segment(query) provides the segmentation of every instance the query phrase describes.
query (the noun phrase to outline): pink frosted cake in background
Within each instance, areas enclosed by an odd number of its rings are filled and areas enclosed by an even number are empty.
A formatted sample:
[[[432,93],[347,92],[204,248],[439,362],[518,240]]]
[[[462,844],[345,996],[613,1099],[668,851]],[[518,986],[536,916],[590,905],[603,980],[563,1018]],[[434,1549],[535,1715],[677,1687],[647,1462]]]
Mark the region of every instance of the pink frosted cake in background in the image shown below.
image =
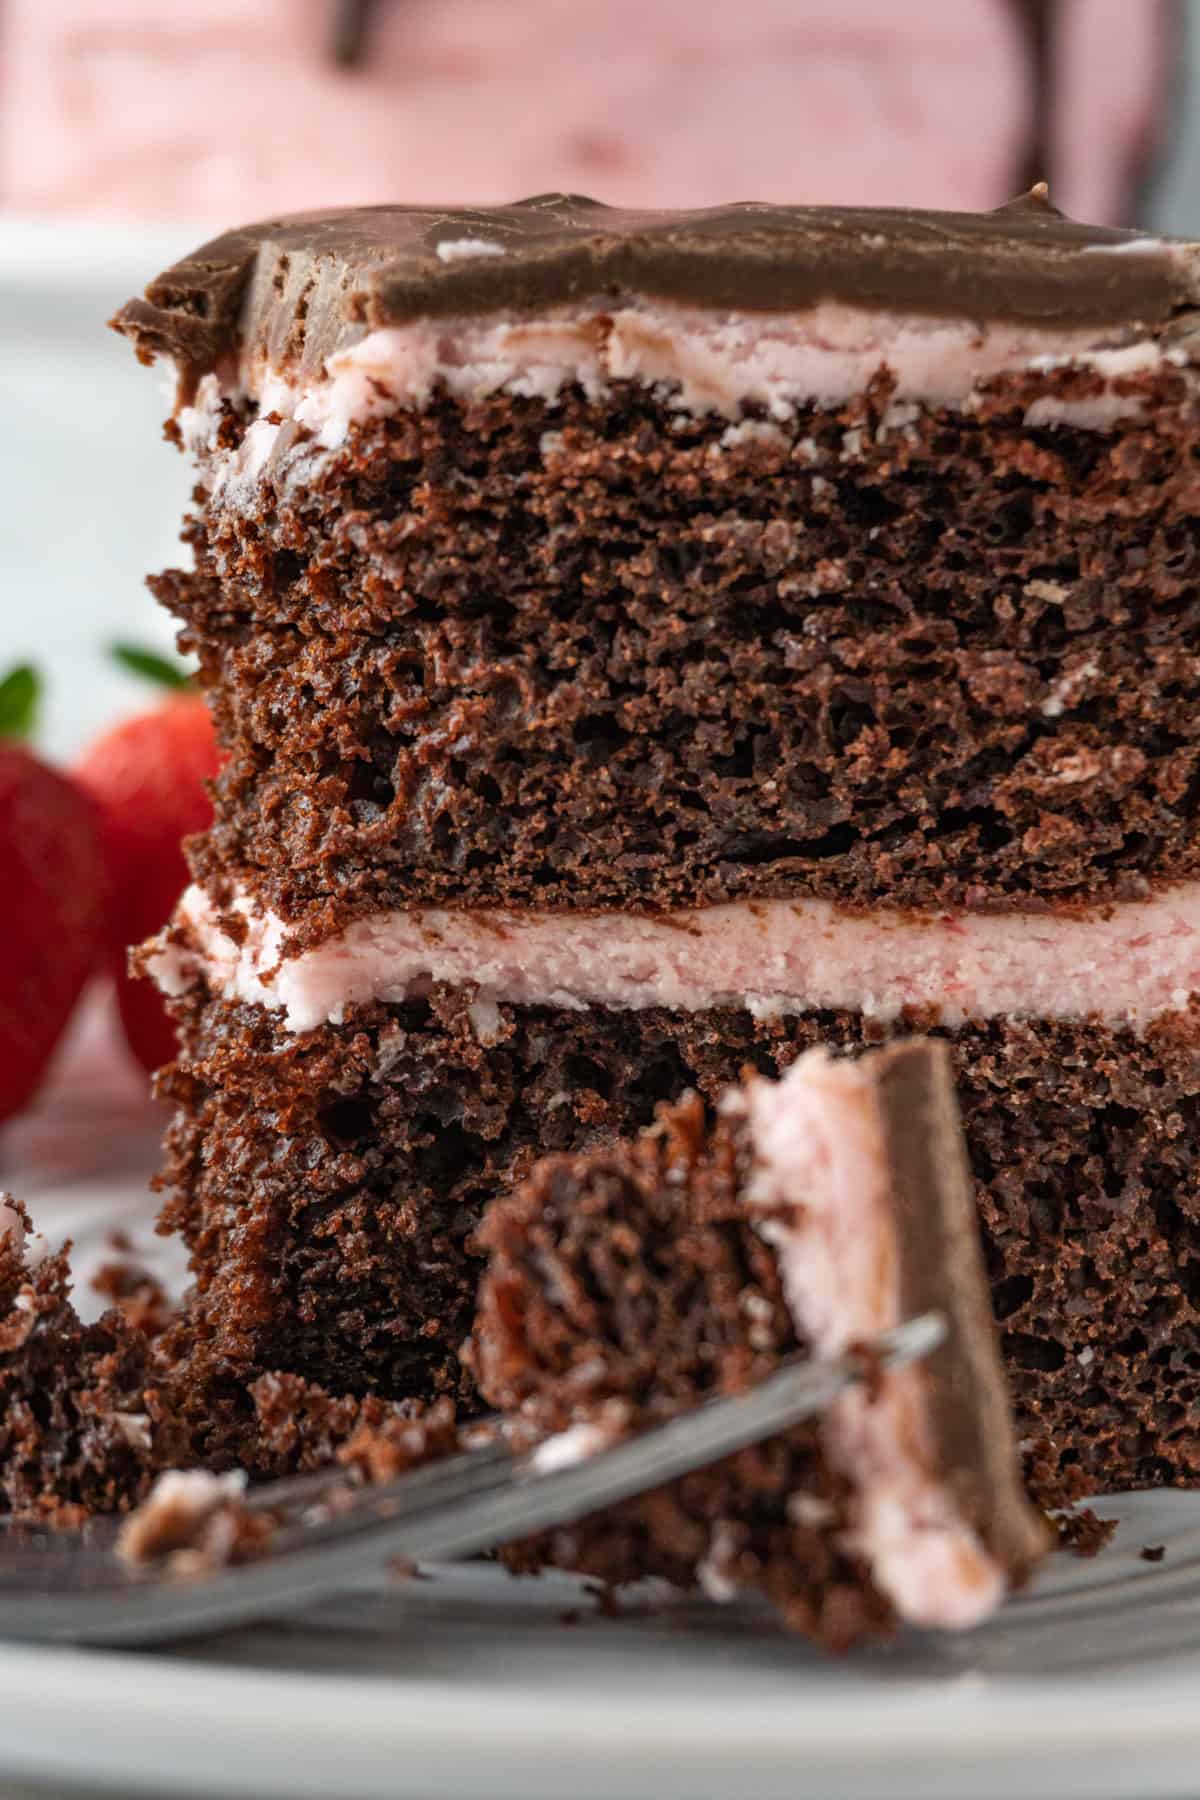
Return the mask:
[[[0,81],[0,203],[11,208],[224,220],[355,202],[494,202],[541,190],[588,191],[629,207],[691,207],[749,195],[765,200],[990,208],[1033,179],[1049,178],[1057,203],[1074,215],[1114,223],[1126,218],[1165,111],[1172,9],[1164,0],[947,0],[903,7],[890,0],[747,0],[737,8],[701,7],[692,0],[611,0],[589,8],[570,0],[382,0],[352,8],[340,0],[183,0],[168,8],[152,0],[4,0]]]

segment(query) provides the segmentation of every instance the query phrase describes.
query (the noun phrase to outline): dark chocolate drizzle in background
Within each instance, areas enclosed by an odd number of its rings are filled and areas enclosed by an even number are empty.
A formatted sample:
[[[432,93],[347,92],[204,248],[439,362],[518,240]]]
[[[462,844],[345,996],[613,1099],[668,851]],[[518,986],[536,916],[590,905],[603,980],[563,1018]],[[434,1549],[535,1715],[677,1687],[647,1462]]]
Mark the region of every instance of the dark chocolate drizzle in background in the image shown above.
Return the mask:
[[[1047,180],[1052,175],[1049,125],[1054,99],[1053,87],[1052,32],[1054,0],[1011,0],[1026,40],[1030,66],[1031,104],[1030,135],[1018,179],[1023,187],[1032,188],[1039,182]]]
[[[332,59],[339,67],[350,68],[363,63],[366,54],[373,0],[333,0],[329,47]]]
[[[1151,217],[1153,192],[1176,131],[1186,99],[1187,71],[1187,17],[1183,0],[1174,0],[1163,8],[1165,41],[1161,52],[1159,101],[1154,117],[1147,120],[1146,136],[1127,165],[1121,211],[1123,219]],[[1061,10],[1058,0],[1011,0],[1028,47],[1032,93],[1031,126],[1020,182],[1026,189],[1043,180],[1055,181],[1051,126],[1057,95],[1055,72],[1055,29]]]

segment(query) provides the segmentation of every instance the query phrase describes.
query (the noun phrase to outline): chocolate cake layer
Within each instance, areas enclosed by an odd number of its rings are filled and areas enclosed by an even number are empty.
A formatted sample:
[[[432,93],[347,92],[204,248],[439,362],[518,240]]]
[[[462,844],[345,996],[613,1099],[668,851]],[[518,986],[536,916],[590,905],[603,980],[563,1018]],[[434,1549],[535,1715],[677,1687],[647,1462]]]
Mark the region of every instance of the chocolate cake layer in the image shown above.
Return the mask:
[[[655,1105],[693,1087],[711,1099],[748,1064],[770,1073],[816,1042],[855,1048],[882,1035],[854,1013],[821,1013],[757,1024],[747,1013],[567,1012],[500,1007],[496,1043],[480,1045],[469,1013],[470,995],[439,990],[428,1002],[354,1008],[345,1025],[291,1036],[270,1012],[192,996],[179,1003],[186,1053],[165,1087],[181,1107],[172,1130],[166,1225],[180,1227],[192,1248],[199,1292],[188,1329],[237,1384],[277,1368],[343,1391],[468,1393],[458,1351],[469,1330],[480,1267],[470,1239],[486,1204],[545,1150],[573,1150],[649,1124]],[[1097,1026],[1000,1021],[950,1032],[995,1305],[1019,1423],[1045,1495],[1200,1480],[1200,1026],[1183,1017],[1140,1036]]]
[[[229,760],[218,784],[218,824],[193,855],[201,879],[236,878],[289,920],[323,933],[353,914],[419,899],[471,904],[676,906],[754,895],[819,895],[855,903],[936,906],[1132,895],[1200,868],[1200,661],[1196,646],[1199,407],[1183,371],[1142,372],[1121,384],[1148,414],[1111,433],[1023,422],[1046,391],[1087,396],[1096,378],[1069,370],[999,377],[975,412],[923,411],[896,424],[883,382],[862,403],[733,431],[720,419],[671,415],[646,388],[629,384],[604,399],[442,401],[355,429],[311,486],[265,481],[250,508],[212,500],[192,528],[198,568],[154,583],[199,655]]]
[[[144,356],[173,356],[190,384],[238,348],[310,371],[370,330],[425,317],[542,308],[578,298],[633,293],[712,308],[799,309],[825,301],[943,316],[965,311],[977,319],[1130,326],[1140,331],[1167,327],[1197,299],[1191,247],[1067,220],[1037,190],[988,215],[893,209],[771,206],[749,203],[689,212],[629,212],[574,195],[544,195],[509,206],[474,209],[375,207],[301,214],[225,233],[161,275],[113,320]]]

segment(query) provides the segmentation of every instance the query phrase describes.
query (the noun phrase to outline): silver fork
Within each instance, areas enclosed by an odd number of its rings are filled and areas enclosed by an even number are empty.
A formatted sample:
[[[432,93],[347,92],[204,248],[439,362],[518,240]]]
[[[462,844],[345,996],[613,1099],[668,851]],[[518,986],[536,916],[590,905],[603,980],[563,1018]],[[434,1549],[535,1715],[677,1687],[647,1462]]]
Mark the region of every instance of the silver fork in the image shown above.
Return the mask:
[[[394,1558],[409,1563],[458,1559],[565,1524],[654,1488],[792,1426],[822,1410],[875,1366],[895,1367],[927,1355],[945,1339],[942,1316],[929,1312],[875,1339],[862,1354],[827,1363],[794,1358],[757,1386],[739,1395],[713,1399],[567,1467],[540,1469],[537,1450],[513,1454],[499,1433],[488,1443],[383,1484],[345,1489],[346,1471],[267,1484],[247,1494],[241,1505],[283,1518],[253,1561],[181,1575],[169,1562],[132,1567],[116,1553],[117,1526],[104,1520],[76,1535],[11,1527],[0,1538],[0,1638],[89,1644],[158,1643],[277,1616],[362,1586]],[[336,1481],[341,1484],[336,1506],[321,1507]]]

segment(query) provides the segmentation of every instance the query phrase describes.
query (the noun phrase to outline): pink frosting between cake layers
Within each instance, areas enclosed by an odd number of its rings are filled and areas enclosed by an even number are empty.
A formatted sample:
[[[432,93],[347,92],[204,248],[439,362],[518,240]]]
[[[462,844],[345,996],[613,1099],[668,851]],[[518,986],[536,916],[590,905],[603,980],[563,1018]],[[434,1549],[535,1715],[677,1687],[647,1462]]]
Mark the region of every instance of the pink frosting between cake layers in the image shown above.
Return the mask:
[[[856,1065],[817,1049],[802,1056],[777,1084],[760,1080],[728,1096],[726,1105],[745,1114],[756,1161],[745,1204],[770,1214],[758,1228],[777,1253],[786,1296],[800,1335],[818,1357],[839,1358],[854,1345],[900,1323],[899,1255],[887,1194],[889,1176],[872,1080]],[[823,1421],[823,1439],[831,1464],[851,1482],[853,1501],[848,1546],[866,1557],[876,1583],[904,1619],[921,1626],[960,1629],[975,1624],[998,1604],[1005,1588],[1002,1572],[957,1510],[951,1490],[933,1475],[931,1426],[919,1370],[910,1367],[886,1371],[875,1394],[855,1387],[834,1402]]]
[[[597,398],[619,380],[660,388],[678,412],[738,419],[748,406],[784,422],[807,404],[836,408],[860,393],[885,368],[896,382],[890,426],[903,427],[912,405],[969,409],[982,384],[1007,371],[1029,370],[1052,379],[1026,414],[1031,427],[1068,423],[1103,431],[1142,407],[1128,379],[1187,359],[1149,340],[1122,342],[1095,330],[1058,330],[877,312],[828,301],[801,313],[734,313],[640,299],[606,310],[596,302],[527,315],[500,313],[442,320],[428,319],[374,331],[328,359],[323,374],[298,386],[289,373],[246,358],[235,380],[208,375],[178,421],[189,445],[211,458],[209,480],[230,502],[260,477],[288,420],[305,427],[306,439],[289,454],[302,479],[314,455],[337,449],[353,425],[427,402],[438,386],[467,401],[502,392],[554,402],[572,384]],[[254,400],[261,413],[236,449],[217,449],[214,433],[226,398]],[[1064,400],[1053,392],[1053,371],[1075,365],[1093,373],[1100,384],[1093,395]],[[503,256],[503,246],[482,235],[441,246],[455,258]],[[1135,242],[1094,255],[1130,255],[1141,247]]]
[[[377,1000],[398,1003],[440,981],[472,988],[475,1026],[485,1040],[500,1030],[498,1004],[696,1011],[717,1006],[744,1006],[760,1018],[817,1009],[851,1009],[886,1022],[909,1008],[934,1008],[946,1024],[1002,1016],[1078,1019],[1094,1016],[1112,1025],[1143,1029],[1162,1014],[1182,1011],[1200,988],[1200,883],[1187,883],[1147,899],[1084,912],[904,913],[883,908],[850,913],[819,900],[738,902],[671,914],[462,911],[434,908],[381,912],[295,956],[284,956],[288,933],[285,921],[242,898],[231,908],[245,920],[239,943],[222,928],[217,911],[200,888],[188,889],[175,918],[180,931],[159,941],[149,966],[162,991],[176,995],[202,979],[219,995],[280,1011],[293,1032],[341,1021],[350,1005]]]

